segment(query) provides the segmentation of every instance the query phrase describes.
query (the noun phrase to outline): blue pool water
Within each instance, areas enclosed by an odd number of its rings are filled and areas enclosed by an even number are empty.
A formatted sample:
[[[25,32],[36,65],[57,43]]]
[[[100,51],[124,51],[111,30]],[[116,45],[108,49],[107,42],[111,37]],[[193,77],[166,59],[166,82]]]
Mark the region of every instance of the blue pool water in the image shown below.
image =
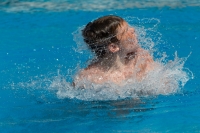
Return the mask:
[[[199,48],[200,44],[200,5],[197,0],[183,1],[176,0],[162,1],[137,1],[133,2],[113,0],[109,0],[102,2],[98,1],[89,1],[85,2],[77,0],[73,1],[61,0],[57,1],[53,0],[24,0],[20,1],[16,0],[2,0],[0,3],[0,64],[0,132],[106,132],[200,132],[200,82],[199,78],[200,74],[199,70],[200,64]],[[178,58],[184,59],[180,73],[174,74],[179,77],[188,78],[187,82],[183,87],[179,87],[177,93],[162,95],[155,95],[140,97],[140,100],[134,100],[128,95],[118,99],[111,94],[105,96],[105,100],[98,100],[98,94],[93,93],[93,97],[86,95],[91,93],[83,93],[75,94],[72,89],[68,86],[77,70],[86,66],[88,61],[91,57],[91,53],[87,50],[82,50],[78,41],[82,39],[77,33],[78,29],[90,21],[104,15],[112,14],[120,16],[127,19],[139,28],[139,32],[146,32],[145,38],[151,38],[151,45],[153,42],[154,59],[159,60],[163,57],[156,53],[164,53],[168,56],[163,61],[165,65],[170,60],[174,61],[177,51]],[[180,75],[186,71],[186,75]],[[154,81],[159,80],[155,78]]]

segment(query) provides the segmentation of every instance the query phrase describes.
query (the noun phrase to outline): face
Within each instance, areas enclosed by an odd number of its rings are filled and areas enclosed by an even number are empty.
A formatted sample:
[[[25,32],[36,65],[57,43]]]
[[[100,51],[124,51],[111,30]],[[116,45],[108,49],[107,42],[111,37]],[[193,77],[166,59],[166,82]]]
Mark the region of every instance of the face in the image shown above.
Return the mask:
[[[137,36],[136,35],[135,30],[134,28],[129,26],[127,22],[123,22],[119,28],[118,29],[118,33],[117,37],[120,41],[119,44],[120,51],[126,54],[130,53],[135,51],[138,46]]]

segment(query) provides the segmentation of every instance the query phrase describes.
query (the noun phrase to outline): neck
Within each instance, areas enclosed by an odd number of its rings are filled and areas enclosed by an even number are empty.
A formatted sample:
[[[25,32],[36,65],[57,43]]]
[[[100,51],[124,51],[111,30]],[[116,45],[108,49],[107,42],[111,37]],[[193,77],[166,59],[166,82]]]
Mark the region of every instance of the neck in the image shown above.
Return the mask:
[[[97,61],[97,65],[102,69],[104,70],[102,71],[110,71],[115,70],[119,69],[117,70],[121,69],[129,63],[134,57],[133,55],[136,53],[129,53],[131,54],[127,54],[127,55],[122,57],[118,54],[111,54],[107,55],[103,58],[102,58]]]

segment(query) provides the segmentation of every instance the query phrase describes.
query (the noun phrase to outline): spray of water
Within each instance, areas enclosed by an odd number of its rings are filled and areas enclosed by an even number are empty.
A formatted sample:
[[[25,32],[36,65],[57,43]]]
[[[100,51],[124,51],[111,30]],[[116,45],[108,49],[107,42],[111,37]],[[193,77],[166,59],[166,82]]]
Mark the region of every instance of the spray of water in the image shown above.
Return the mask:
[[[149,18],[141,19],[133,17],[127,17],[126,20],[131,26],[135,27],[140,46],[148,51],[153,57],[155,53],[163,56],[159,58],[154,59],[157,64],[156,68],[152,71],[147,74],[142,81],[138,81],[134,79],[129,79],[125,81],[122,86],[117,85],[109,82],[102,84],[96,84],[86,80],[79,82],[85,85],[85,89],[74,87],[70,83],[66,81],[65,76],[59,74],[53,78],[49,81],[45,88],[49,90],[54,90],[56,93],[58,98],[72,98],[90,101],[95,100],[114,100],[128,98],[135,98],[152,96],[173,94],[181,91],[181,87],[182,89],[189,79],[193,78],[192,72],[188,69],[184,67],[185,62],[189,56],[185,58],[179,58],[176,51],[175,54],[174,60],[168,60],[166,53],[161,53],[157,46],[161,44],[163,45],[162,36],[156,29],[160,22],[159,20],[154,18],[148,19]],[[83,55],[83,51],[88,51],[87,47],[83,41],[81,34],[81,29],[84,27],[80,27],[78,30],[73,33],[74,37],[74,40],[77,44],[77,48],[74,49],[80,54]],[[39,82],[43,82],[40,79]],[[31,83],[27,84],[31,86]]]
[[[161,58],[155,59],[158,64],[154,70],[149,73],[143,80],[139,82],[134,79],[129,79],[123,82],[124,86],[121,86],[108,82],[104,84],[96,84],[86,80],[80,82],[80,84],[84,84],[86,89],[76,88],[71,87],[71,85],[64,80],[62,80],[59,78],[54,81],[51,85],[51,88],[57,88],[57,96],[60,98],[75,98],[85,100],[115,100],[130,97],[134,98],[159,95],[166,95],[175,93],[180,92],[181,88],[185,85],[190,78],[193,78],[193,76],[189,69],[184,68],[184,64],[188,58],[179,58],[175,51],[175,56],[173,61],[168,61],[167,57],[165,53],[160,53],[156,46],[162,43],[163,44],[162,38],[162,34],[156,31],[156,29],[160,22],[159,20],[154,18],[148,19],[149,18],[141,19],[133,17],[127,17],[126,20],[131,26],[135,27],[138,37],[139,43],[141,47],[149,51],[152,56],[155,53],[162,55]],[[78,48],[75,50],[81,54],[83,53],[81,52],[88,49],[84,43],[81,34],[81,29],[84,27],[80,27],[78,30],[73,33],[74,37],[75,43],[76,41]],[[147,26],[145,29],[144,25]]]

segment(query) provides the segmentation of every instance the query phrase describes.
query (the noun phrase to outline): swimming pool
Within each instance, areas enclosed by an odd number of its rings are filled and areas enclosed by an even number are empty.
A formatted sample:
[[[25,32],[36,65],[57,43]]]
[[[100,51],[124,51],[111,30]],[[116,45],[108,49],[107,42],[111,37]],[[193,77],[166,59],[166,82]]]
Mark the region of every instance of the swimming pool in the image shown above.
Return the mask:
[[[16,0],[4,0],[0,5],[0,59],[1,63],[0,68],[0,81],[1,85],[0,94],[0,131],[3,132],[102,132],[200,132],[199,97],[199,66],[200,57],[198,54],[200,42],[200,5],[197,0],[183,1],[176,0],[162,1],[157,2],[153,1],[137,1],[133,2],[108,0],[103,2],[93,1],[82,2],[78,0],[74,1],[61,0],[57,1],[53,0],[24,0],[20,1]],[[77,98],[72,92],[65,96],[58,95],[58,87],[64,88],[62,82],[71,82],[74,74],[79,67],[84,68],[91,53],[86,50],[80,52],[77,46],[77,41],[74,41],[74,32],[88,22],[99,17],[108,14],[113,14],[121,16],[128,19],[131,17],[137,18],[139,25],[146,29],[154,27],[152,32],[147,32],[155,44],[156,52],[166,53],[168,60],[174,60],[176,50],[179,58],[188,57],[183,68],[187,68],[193,73],[194,77],[192,80],[192,74],[189,75],[190,79],[179,92],[169,95],[162,95],[143,97],[139,100],[133,100],[127,98],[116,100],[82,100]]]

